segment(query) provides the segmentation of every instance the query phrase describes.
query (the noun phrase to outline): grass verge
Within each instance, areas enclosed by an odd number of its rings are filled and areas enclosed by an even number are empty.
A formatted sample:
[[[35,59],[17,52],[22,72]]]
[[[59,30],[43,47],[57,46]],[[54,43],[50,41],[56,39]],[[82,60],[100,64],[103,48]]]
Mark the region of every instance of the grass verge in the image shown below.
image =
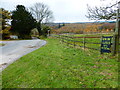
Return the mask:
[[[0,43],[0,46],[4,46],[5,44],[4,43]]]
[[[6,68],[2,73],[2,82],[3,88],[117,88],[118,86],[118,64],[117,57],[113,57],[110,55],[100,55],[98,51],[88,50],[83,51],[82,49],[69,48],[64,44],[60,44],[59,40],[50,38],[45,40],[47,40],[47,45],[32,52],[22,57],[18,60]]]

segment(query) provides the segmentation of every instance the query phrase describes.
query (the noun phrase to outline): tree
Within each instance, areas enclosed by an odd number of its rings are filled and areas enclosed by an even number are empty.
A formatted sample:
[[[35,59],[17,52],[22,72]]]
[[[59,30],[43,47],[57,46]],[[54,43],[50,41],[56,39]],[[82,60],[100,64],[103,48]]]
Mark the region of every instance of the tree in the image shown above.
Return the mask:
[[[10,32],[11,31],[9,31],[11,27],[8,22],[11,18],[11,13],[3,8],[0,8],[0,33],[2,37],[0,37],[1,39],[5,39],[9,38]]]
[[[32,29],[36,27],[36,21],[33,17],[31,13],[27,11],[25,7],[22,5],[17,5],[16,10],[12,12],[12,20],[11,24],[12,24],[11,30],[13,33],[17,33],[19,38],[23,39],[27,38],[31,38],[30,33]]]
[[[120,40],[119,42],[120,38],[120,1],[118,0],[115,1],[118,2],[109,6],[100,7],[90,8],[88,5],[88,16],[87,17],[91,19],[98,19],[96,20],[104,19],[108,20],[113,19],[117,19],[116,22],[116,27],[115,32],[113,36],[113,45],[112,43],[113,47],[113,52],[112,50],[113,54],[114,55],[119,52],[119,44]]]
[[[115,6],[119,3],[118,2],[114,4],[109,4],[109,6],[102,6],[98,7],[100,6],[94,6],[96,7],[92,8],[88,5],[87,6],[88,11],[88,15],[86,15],[86,17],[92,20],[100,20],[104,19],[105,20],[116,19],[116,12],[117,14],[116,9],[117,7]]]
[[[39,32],[39,35],[42,35],[42,29],[43,31],[42,26],[43,22],[44,24],[48,23],[53,20],[53,13],[52,12],[46,4],[42,3],[37,3],[35,4],[33,5],[35,6],[30,7],[30,9],[33,15],[36,19],[37,23],[37,28]]]

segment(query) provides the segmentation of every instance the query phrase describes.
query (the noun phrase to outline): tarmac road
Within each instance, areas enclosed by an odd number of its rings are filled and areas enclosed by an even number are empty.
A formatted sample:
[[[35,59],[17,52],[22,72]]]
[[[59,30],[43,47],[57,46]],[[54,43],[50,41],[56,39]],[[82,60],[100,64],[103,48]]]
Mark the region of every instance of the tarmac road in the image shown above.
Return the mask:
[[[1,70],[7,67],[7,66],[15,61],[24,55],[26,55],[26,54],[31,52],[37,49],[46,44],[46,41],[38,39],[34,39],[36,40],[22,40],[8,41],[0,41],[1,44],[1,42],[6,44],[4,45],[6,46],[0,46],[0,70]]]

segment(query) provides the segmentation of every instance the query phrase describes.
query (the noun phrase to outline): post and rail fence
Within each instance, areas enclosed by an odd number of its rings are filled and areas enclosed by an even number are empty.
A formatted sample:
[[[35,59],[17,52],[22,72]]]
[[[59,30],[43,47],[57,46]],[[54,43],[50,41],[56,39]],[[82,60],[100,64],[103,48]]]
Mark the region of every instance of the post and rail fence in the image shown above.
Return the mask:
[[[112,40],[113,40],[113,36],[101,36],[103,37],[99,36],[91,36],[87,37],[89,36],[79,37],[69,36],[63,35],[57,34],[59,35],[53,35],[53,37],[59,38],[61,42],[63,42],[67,44],[68,45],[66,46],[71,45],[74,47],[81,47],[85,49],[86,47],[88,49],[99,50],[101,54],[106,53],[110,53],[114,50],[110,48],[114,47],[111,45],[113,45]],[[93,39],[95,40],[92,40]]]

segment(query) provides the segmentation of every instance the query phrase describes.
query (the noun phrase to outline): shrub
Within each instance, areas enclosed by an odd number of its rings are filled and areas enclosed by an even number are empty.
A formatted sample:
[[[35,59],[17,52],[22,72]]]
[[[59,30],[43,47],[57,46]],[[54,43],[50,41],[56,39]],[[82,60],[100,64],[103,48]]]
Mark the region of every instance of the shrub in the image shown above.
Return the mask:
[[[39,39],[44,39],[48,37],[44,35],[40,35],[42,36],[39,36]]]

